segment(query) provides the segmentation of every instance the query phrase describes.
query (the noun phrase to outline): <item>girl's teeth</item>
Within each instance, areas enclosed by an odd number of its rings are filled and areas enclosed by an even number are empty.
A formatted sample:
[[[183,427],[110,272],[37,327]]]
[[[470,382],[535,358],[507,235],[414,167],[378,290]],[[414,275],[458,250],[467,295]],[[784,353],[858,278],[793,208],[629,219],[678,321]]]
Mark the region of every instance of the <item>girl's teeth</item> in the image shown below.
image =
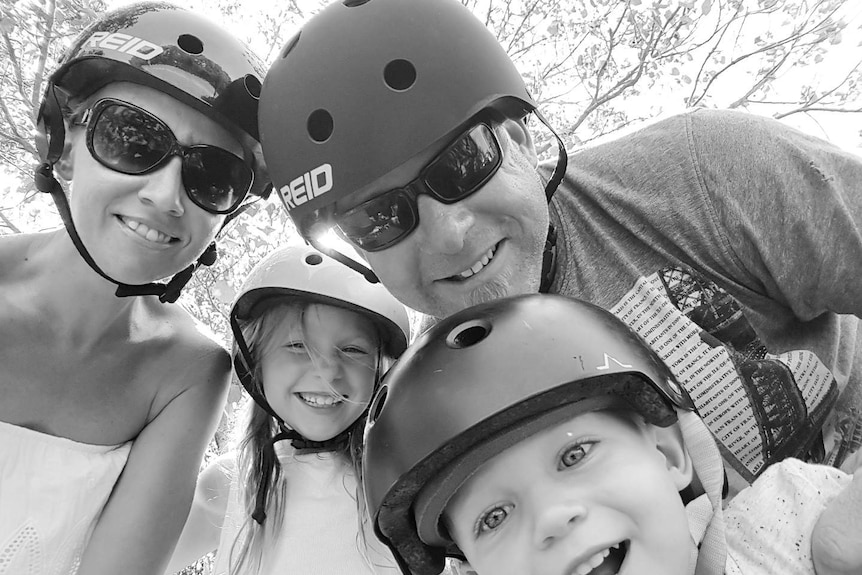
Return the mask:
[[[301,399],[308,404],[314,406],[327,407],[342,403],[341,400],[330,395],[326,395],[303,393],[298,393]]]

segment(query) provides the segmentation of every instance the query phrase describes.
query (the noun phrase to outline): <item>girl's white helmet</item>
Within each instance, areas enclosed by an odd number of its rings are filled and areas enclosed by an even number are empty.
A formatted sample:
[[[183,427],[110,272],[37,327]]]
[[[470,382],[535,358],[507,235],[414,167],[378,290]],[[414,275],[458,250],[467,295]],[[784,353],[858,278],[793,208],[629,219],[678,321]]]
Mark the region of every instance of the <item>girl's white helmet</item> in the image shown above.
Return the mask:
[[[240,328],[243,323],[257,316],[269,304],[293,298],[305,302],[327,304],[350,310],[368,317],[381,329],[383,348],[388,356],[397,357],[407,348],[409,329],[409,321],[406,308],[379,283],[371,283],[363,275],[309,246],[301,245],[279,248],[260,261],[248,275],[230,310],[230,324],[238,349],[234,355],[235,370],[243,386],[261,407],[275,415],[263,396],[256,391],[252,381],[253,363]]]

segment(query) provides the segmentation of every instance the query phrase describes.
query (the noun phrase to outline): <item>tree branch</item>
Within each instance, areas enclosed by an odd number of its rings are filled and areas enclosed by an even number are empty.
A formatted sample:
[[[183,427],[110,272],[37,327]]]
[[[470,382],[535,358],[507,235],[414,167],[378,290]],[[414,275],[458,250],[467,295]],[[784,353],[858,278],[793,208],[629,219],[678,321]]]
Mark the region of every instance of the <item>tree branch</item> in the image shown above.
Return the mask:
[[[49,49],[51,43],[53,39],[56,5],[55,0],[46,0],[45,5],[45,32],[38,44],[39,57],[37,61],[34,77],[33,89],[30,97],[31,113],[35,124],[36,111],[41,100],[42,92],[42,80],[44,76]]]
[[[3,214],[3,209],[0,209],[0,220],[2,220],[3,224],[13,232],[11,233],[21,233],[21,230],[10,220]]]
[[[26,93],[24,90],[24,81],[19,59],[14,46],[7,32],[3,31],[2,35],[4,44],[8,53],[10,63],[12,64],[13,74],[15,78],[15,83],[20,95],[26,100],[27,98]]]

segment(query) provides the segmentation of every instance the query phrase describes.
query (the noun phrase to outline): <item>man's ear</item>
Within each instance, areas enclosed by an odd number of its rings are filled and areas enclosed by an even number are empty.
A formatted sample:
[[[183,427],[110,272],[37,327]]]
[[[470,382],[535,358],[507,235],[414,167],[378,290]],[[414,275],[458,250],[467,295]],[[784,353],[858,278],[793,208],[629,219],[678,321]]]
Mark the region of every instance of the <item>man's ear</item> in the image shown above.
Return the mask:
[[[665,428],[650,425],[653,430],[657,449],[664,457],[668,469],[678,490],[682,490],[690,485],[694,478],[694,473],[692,459],[686,447],[678,423]]]
[[[513,119],[507,118],[501,123],[501,127],[506,131],[511,142],[517,145],[533,166],[538,166],[538,158],[531,134],[523,119]]]

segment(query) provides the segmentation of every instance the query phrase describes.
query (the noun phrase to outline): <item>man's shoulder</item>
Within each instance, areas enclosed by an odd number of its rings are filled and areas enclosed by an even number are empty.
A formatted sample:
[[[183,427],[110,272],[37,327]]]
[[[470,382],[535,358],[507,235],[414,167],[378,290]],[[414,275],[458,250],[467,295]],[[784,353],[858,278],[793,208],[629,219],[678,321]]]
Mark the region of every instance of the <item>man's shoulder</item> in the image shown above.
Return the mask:
[[[712,137],[723,138],[730,132],[760,132],[769,133],[777,129],[788,129],[781,122],[769,117],[736,110],[703,108],[695,108],[668,115],[655,118],[627,130],[610,134],[606,137],[600,138],[584,148],[575,151],[575,153],[613,149],[635,145],[642,145],[645,141],[665,140],[685,145],[692,136],[699,139]]]
[[[690,128],[729,126],[743,126],[747,127],[758,126],[770,127],[782,124],[773,118],[744,111],[729,109],[707,108],[702,107],[689,109],[656,120],[646,125],[644,129],[661,126],[683,126]]]

